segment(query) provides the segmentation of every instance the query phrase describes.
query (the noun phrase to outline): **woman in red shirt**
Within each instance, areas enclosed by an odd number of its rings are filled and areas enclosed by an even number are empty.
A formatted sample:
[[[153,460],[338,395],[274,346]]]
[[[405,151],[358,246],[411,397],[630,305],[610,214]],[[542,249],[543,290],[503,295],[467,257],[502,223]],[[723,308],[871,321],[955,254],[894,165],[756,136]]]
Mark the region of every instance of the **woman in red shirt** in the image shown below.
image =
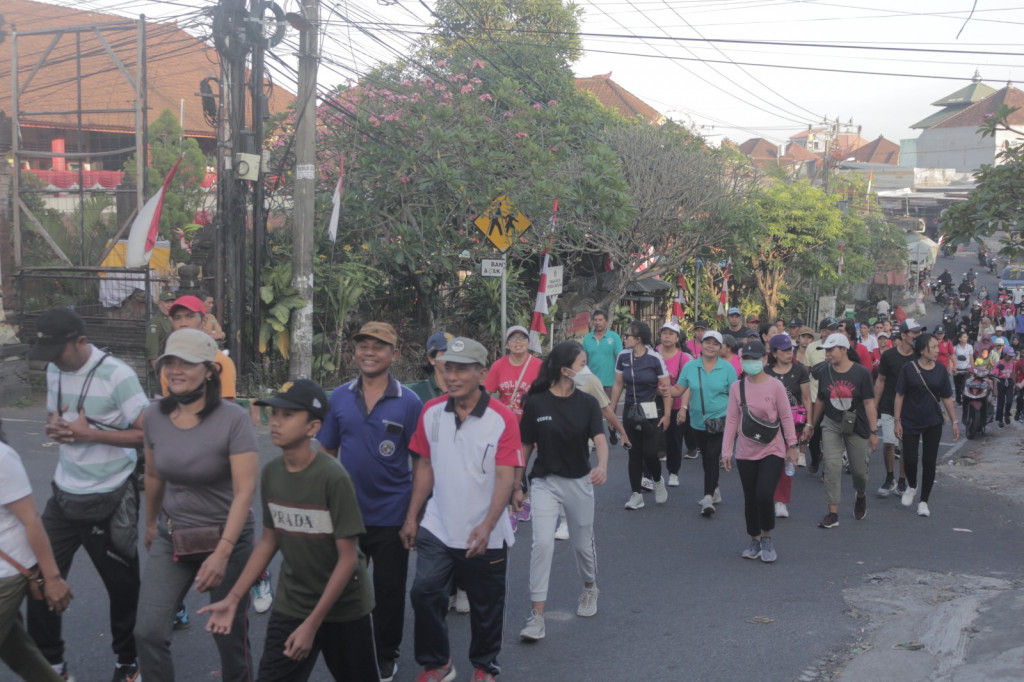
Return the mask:
[[[953,362],[953,357],[955,352],[954,345],[951,340],[946,337],[943,325],[938,325],[934,331],[934,336],[939,343],[938,348],[938,354],[936,362],[940,365],[947,368],[952,376],[955,371],[955,366]]]

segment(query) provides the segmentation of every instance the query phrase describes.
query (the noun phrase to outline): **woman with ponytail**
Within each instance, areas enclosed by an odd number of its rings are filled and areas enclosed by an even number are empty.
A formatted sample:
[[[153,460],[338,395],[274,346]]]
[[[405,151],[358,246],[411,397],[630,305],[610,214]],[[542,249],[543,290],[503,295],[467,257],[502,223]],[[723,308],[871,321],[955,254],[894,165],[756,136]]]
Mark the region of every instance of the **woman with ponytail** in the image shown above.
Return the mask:
[[[530,574],[531,614],[520,635],[525,640],[539,640],[545,636],[544,616],[559,508],[563,507],[583,589],[578,601],[577,616],[588,617],[597,613],[596,560],[593,528],[594,514],[594,486],[604,485],[607,478],[608,447],[603,428],[601,411],[595,398],[576,388],[575,379],[585,369],[587,358],[582,346],[573,340],[557,344],[542,366],[528,393],[520,425],[524,462],[529,466],[531,453],[537,452],[528,476],[531,486],[533,533]],[[597,466],[590,465],[589,440],[594,443],[597,454]],[[514,507],[520,504],[524,493],[518,489],[513,496]]]

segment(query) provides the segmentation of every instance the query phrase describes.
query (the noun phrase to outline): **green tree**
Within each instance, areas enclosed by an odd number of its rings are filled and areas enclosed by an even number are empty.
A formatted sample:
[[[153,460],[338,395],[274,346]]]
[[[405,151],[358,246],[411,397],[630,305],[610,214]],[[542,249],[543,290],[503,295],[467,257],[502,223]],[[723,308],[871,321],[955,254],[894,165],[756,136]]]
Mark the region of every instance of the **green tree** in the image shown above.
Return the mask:
[[[181,164],[163,200],[159,232],[161,237],[171,240],[176,259],[183,259],[178,243],[176,230],[183,230],[187,225],[192,224],[196,213],[202,206],[207,193],[201,186],[206,174],[207,160],[195,139],[185,137],[176,117],[170,109],[164,109],[160,116],[148,126],[150,166],[147,175],[147,197],[158,191],[174,164],[182,157]],[[135,177],[137,156],[133,156],[124,166],[128,178]]]
[[[1005,231],[1000,252],[1014,259],[1024,258],[1024,170],[1024,141],[1006,145],[996,155],[996,164],[983,164],[975,174],[976,185],[966,201],[949,208],[942,216],[940,229],[954,245],[990,236],[1000,229]],[[1024,131],[1011,125],[1010,116],[1019,109],[1004,105],[988,117],[978,131],[981,137],[995,137],[999,131],[1009,131],[1024,138]]]

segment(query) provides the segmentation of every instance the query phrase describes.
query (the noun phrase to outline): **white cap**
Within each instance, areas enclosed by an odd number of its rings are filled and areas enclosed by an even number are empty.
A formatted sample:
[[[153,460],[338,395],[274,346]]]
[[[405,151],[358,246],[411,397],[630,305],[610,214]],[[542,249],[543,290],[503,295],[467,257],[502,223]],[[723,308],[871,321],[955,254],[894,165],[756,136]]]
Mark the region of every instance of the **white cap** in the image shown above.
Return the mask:
[[[721,334],[716,330],[706,330],[701,340],[703,342],[709,340],[709,339],[717,341],[720,345],[724,342]]]
[[[824,343],[818,347],[819,350],[826,349],[830,349],[835,347],[850,348],[850,342],[848,337],[843,333],[834,333],[828,337]]]
[[[680,328],[678,324],[672,321],[668,321],[663,324],[660,329],[663,330],[668,329],[678,334],[680,332]]]

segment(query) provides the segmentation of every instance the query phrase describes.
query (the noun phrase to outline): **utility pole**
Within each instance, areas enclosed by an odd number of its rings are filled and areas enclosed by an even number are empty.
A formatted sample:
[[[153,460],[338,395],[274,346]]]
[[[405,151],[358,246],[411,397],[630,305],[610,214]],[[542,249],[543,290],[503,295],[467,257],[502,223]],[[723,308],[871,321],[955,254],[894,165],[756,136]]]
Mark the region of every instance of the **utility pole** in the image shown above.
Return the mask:
[[[313,258],[314,242],[314,207],[316,176],[315,128],[316,124],[316,89],[318,62],[319,36],[318,0],[302,0],[303,19],[310,27],[300,33],[300,47],[298,71],[297,114],[298,122],[295,136],[296,164],[294,192],[293,228],[292,285],[306,302],[304,306],[293,310],[291,317],[290,361],[289,374],[291,379],[310,378],[312,369]]]

